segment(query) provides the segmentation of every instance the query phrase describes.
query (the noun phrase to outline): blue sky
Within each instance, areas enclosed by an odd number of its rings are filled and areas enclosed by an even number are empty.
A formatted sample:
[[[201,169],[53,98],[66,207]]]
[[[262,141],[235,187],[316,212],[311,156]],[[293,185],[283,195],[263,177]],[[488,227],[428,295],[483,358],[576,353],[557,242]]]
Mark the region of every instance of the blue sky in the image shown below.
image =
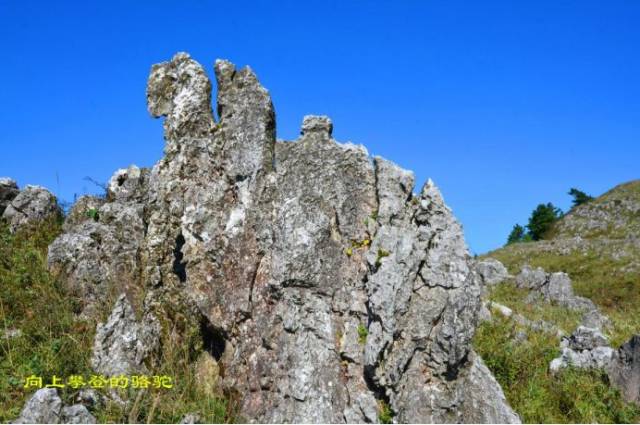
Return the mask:
[[[481,253],[502,245],[514,222],[524,223],[537,203],[550,201],[565,209],[571,204],[567,191],[574,186],[597,195],[618,184],[640,176],[640,1],[558,1],[503,2],[417,1],[254,2],[172,1],[37,2],[0,0],[0,45],[3,59],[0,69],[0,175],[15,177],[20,185],[41,183],[66,200],[95,189],[84,176],[105,182],[115,170],[132,163],[150,167],[160,158],[163,146],[161,122],[148,117],[145,101],[145,82],[151,65],[169,59],[176,51],[187,51],[211,73],[215,58],[227,58],[241,66],[249,64],[272,95],[276,110],[278,138],[295,139],[304,114],[327,114],[333,119],[336,139],[364,144],[371,154],[383,156],[415,171],[419,186],[431,176],[462,223],[472,252]]]

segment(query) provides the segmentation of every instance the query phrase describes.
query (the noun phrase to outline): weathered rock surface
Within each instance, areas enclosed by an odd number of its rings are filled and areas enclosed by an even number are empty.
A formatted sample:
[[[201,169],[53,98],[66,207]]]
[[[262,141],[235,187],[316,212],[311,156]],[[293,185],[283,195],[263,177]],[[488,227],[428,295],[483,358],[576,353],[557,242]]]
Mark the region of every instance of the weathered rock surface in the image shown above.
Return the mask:
[[[495,379],[490,371],[479,356],[472,352],[471,359],[472,363],[466,379],[465,389],[467,402],[466,407],[467,411],[465,415],[465,420],[470,423],[485,423],[489,424],[506,423],[520,423],[520,418],[509,406],[499,384]]]
[[[626,400],[640,405],[640,335],[635,335],[615,352],[607,370],[610,380],[614,386],[620,389],[623,396]]]
[[[62,423],[73,424],[93,424],[97,423],[95,418],[84,405],[80,404],[76,404],[71,406],[63,407],[61,413]]]
[[[44,187],[28,185],[11,201],[2,214],[3,218],[8,221],[11,233],[17,231],[20,227],[40,221],[42,221],[53,216],[60,215],[61,211],[57,203],[56,197]]]
[[[2,216],[6,208],[11,202],[19,193],[19,190],[16,182],[12,179],[3,176],[0,180],[0,217]]]
[[[21,424],[35,423],[39,424],[44,423],[52,423],[56,424],[60,422],[62,407],[62,401],[58,395],[56,389],[52,388],[44,388],[35,392],[28,400],[23,408],[19,418],[14,421],[14,423]]]
[[[111,314],[106,323],[97,326],[91,365],[96,372],[109,376],[113,376],[122,374],[127,375],[139,372],[147,372],[143,362],[157,347],[159,342],[160,324],[152,315],[146,315],[141,321],[137,320],[132,307],[124,294],[117,299]]]
[[[519,421],[507,406],[499,386],[470,348],[480,309],[480,283],[473,269],[460,227],[431,180],[414,196],[414,174],[378,157],[371,160],[363,146],[337,143],[332,137],[332,123],[327,117],[308,116],[303,119],[301,136],[294,142],[275,141],[275,117],[270,97],[250,68],[238,69],[228,61],[216,61],[218,123],[211,114],[211,84],[203,68],[183,52],[170,61],[153,66],[146,91],[150,114],[164,118],[165,156],[149,171],[131,169],[118,171],[110,181],[106,203],[97,206],[98,219],[76,220],[49,249],[49,265],[73,287],[94,298],[122,285],[122,278],[145,289],[144,313],[170,311],[163,320],[176,320],[176,310],[200,324],[204,347],[220,366],[219,387],[239,395],[240,416],[254,422],[378,422],[379,406],[387,403],[397,422]],[[149,334],[135,318],[125,298],[121,297],[106,325],[99,326],[93,365],[98,371],[117,373],[139,367],[150,353],[133,341],[145,340]],[[477,388],[496,397],[486,397],[470,388]],[[119,265],[126,264],[127,274],[119,273]]]
[[[489,286],[503,282],[511,277],[508,272],[505,266],[498,260],[489,258],[485,260],[475,262],[475,268],[484,286]]]
[[[561,344],[561,348],[562,352],[560,356],[552,361],[550,365],[550,371],[555,372],[565,367],[572,366],[578,368],[594,369],[597,368],[607,368],[615,351],[609,345],[608,338],[597,329],[580,326],[569,336],[562,339]]]
[[[50,271],[55,275],[67,281],[68,285],[85,303],[84,309],[85,315],[92,315],[97,301],[102,302],[107,296],[124,292],[130,293],[141,289],[139,260],[146,231],[145,215],[144,214],[149,170],[131,166],[127,169],[118,170],[110,180],[106,199],[90,196],[82,196],[71,209],[64,223],[65,232],[49,246],[48,263]]]
[[[55,388],[43,388],[34,393],[25,404],[19,418],[12,423],[21,424],[33,423],[40,424],[44,424],[48,423],[55,424],[61,423],[80,424],[92,424],[96,423],[96,419],[83,404],[76,404],[69,406],[63,406],[63,403]]]

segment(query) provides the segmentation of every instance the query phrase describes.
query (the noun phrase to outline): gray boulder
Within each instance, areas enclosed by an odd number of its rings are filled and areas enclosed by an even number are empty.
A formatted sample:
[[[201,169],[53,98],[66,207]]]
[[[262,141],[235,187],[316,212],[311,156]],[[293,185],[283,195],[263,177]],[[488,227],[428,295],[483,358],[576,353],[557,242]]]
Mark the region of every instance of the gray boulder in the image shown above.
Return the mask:
[[[97,423],[96,419],[83,404],[76,404],[75,405],[63,407],[61,415],[62,417],[62,423],[73,424],[93,424]]]
[[[463,386],[467,402],[464,407],[466,411],[464,416],[468,423],[485,423],[489,424],[506,423],[521,423],[520,417],[512,409],[507,402],[501,387],[487,367],[480,356],[472,352],[471,357],[472,363],[466,378],[466,385]]]
[[[2,217],[9,222],[11,232],[15,232],[20,228],[26,225],[36,223],[44,220],[53,216],[61,216],[61,211],[54,195],[46,189],[42,187],[29,185],[16,196],[9,204],[3,212]]]
[[[547,281],[547,273],[543,269],[539,267],[535,269],[530,268],[528,265],[525,265],[515,279],[515,285],[520,288],[533,289],[538,289],[542,287]]]
[[[504,265],[500,261],[490,258],[485,260],[475,262],[475,268],[484,286],[489,286],[494,285],[502,282],[510,278],[508,271]]]
[[[12,179],[3,176],[0,180],[0,217],[2,217],[3,213],[7,207],[15,197],[19,194],[19,190],[16,182]]]
[[[562,369],[570,366],[578,368],[591,369],[606,369],[612,360],[615,351],[610,347],[608,339],[598,329],[588,328],[580,325],[570,336],[562,339],[561,344],[561,355],[557,358],[552,360],[550,367],[551,372],[556,372]]]
[[[612,360],[607,371],[612,384],[619,389],[626,400],[640,405],[640,335],[634,335],[633,337],[614,352]]]
[[[60,422],[61,418],[62,405],[62,401],[58,395],[56,389],[52,388],[43,388],[34,393],[25,404],[19,417],[13,422],[17,424],[26,424],[31,423],[42,424],[51,423],[56,424]]]

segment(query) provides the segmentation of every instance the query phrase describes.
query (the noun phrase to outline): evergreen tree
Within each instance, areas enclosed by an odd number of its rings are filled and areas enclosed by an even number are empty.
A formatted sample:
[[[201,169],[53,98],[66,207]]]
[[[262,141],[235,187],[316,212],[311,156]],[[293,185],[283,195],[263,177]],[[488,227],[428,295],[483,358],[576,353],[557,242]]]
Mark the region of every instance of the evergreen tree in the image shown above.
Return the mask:
[[[520,242],[524,239],[525,235],[525,228],[518,224],[514,224],[513,228],[508,237],[507,244],[511,244],[516,242]]]
[[[583,204],[588,202],[594,199],[593,197],[588,195],[584,192],[576,188],[571,188],[568,194],[573,197],[573,206],[571,207],[576,207]]]
[[[543,239],[546,233],[550,230],[552,226],[562,215],[562,211],[551,203],[539,204],[534,210],[531,215],[527,226],[531,239],[535,241]]]

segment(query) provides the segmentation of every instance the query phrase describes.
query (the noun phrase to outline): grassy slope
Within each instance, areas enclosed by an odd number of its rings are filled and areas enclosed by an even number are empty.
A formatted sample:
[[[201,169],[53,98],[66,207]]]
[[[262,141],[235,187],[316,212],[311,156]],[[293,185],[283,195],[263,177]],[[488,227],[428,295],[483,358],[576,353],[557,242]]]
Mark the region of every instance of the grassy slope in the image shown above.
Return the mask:
[[[640,204],[640,181],[634,181],[617,187],[588,204],[577,208],[565,216],[550,232],[550,241],[512,244],[483,256],[499,259],[513,275],[518,273],[523,265],[539,266],[550,272],[563,271],[570,275],[576,294],[591,298],[612,321],[612,328],[608,331],[613,346],[618,346],[640,330],[640,253],[635,238],[640,237],[640,213],[634,209]],[[501,321],[481,325],[475,340],[476,349],[481,353],[505,390],[508,399],[526,422],[636,422],[640,420],[640,410],[622,402],[616,391],[609,389],[606,376],[596,372],[568,371],[554,378],[548,372],[549,361],[559,353],[557,336],[532,332],[526,342],[515,344],[512,339],[514,325]],[[544,319],[571,333],[579,319],[575,314],[561,307],[541,303],[527,304],[525,300],[527,293],[506,284],[493,288],[488,297],[512,308],[530,319]],[[575,404],[566,398],[573,397]]]
[[[88,377],[92,374],[89,363],[96,323],[78,320],[75,314],[81,302],[67,291],[62,284],[51,277],[46,268],[47,247],[61,231],[61,222],[51,221],[11,236],[6,225],[0,222],[0,335],[11,329],[19,329],[23,335],[12,338],[0,338],[0,422],[7,422],[17,417],[24,403],[34,390],[23,388],[25,377],[34,375],[42,377],[44,383],[50,382],[53,375],[65,378],[77,374]],[[234,418],[233,412],[224,398],[204,393],[199,387],[192,365],[194,345],[166,343],[158,366],[151,374],[172,376],[175,384],[173,389],[143,391],[131,390],[120,395],[133,401],[125,407],[110,402],[93,412],[99,422],[179,422],[186,413],[198,413],[204,422],[228,422]],[[71,403],[78,391],[67,387],[60,393],[66,403]],[[100,319],[105,319],[113,303],[105,303]]]

